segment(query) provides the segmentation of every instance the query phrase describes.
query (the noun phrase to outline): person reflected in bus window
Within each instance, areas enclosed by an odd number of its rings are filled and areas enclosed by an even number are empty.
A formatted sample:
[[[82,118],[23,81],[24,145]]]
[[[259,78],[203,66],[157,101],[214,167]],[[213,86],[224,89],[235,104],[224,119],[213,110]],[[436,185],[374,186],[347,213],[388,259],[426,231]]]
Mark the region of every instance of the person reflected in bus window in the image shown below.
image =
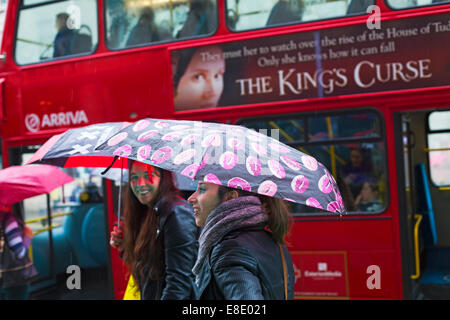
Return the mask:
[[[368,211],[373,212],[382,210],[383,206],[382,202],[379,198],[379,191],[378,186],[374,183],[369,182],[365,182],[362,187],[361,191],[357,198],[356,197],[355,202],[356,208],[360,211]]]
[[[199,253],[193,271],[196,276],[200,300],[239,300],[262,299],[275,300],[292,299],[295,280],[292,261],[284,240],[290,226],[291,216],[283,200],[206,182],[200,180],[197,190],[187,199],[193,206],[196,224],[202,228],[199,240]]]
[[[217,16],[216,9],[214,3],[210,0],[189,0],[189,10],[185,21],[182,28],[179,31],[176,36],[178,38],[183,38],[190,37],[212,33],[217,27]]]
[[[217,46],[211,46],[209,47],[196,48],[181,51],[173,59],[173,70],[174,78],[173,82],[174,88],[174,104],[177,111],[193,109],[198,109],[215,108],[217,107],[223,91],[224,85],[225,61],[221,47]]]
[[[291,23],[300,21],[301,19],[303,7],[303,2],[300,0],[278,0],[271,10],[267,21],[266,26]]]
[[[355,201],[349,185],[338,175],[337,179],[336,180],[338,187],[341,193],[342,198],[346,211],[351,212],[349,211],[354,211],[356,210]]]
[[[362,185],[367,181],[374,180],[371,178],[373,171],[370,160],[367,156],[367,150],[360,148],[353,148],[350,152],[349,162],[341,168],[340,173],[341,177],[344,181],[349,186],[353,196],[355,198],[359,195]]]
[[[175,185],[172,173],[168,171],[140,162],[129,160],[128,182],[125,194],[124,207],[124,227],[115,227],[111,233],[110,245],[118,249],[139,289],[142,300],[171,300],[196,299],[196,288],[192,271],[198,253],[198,231],[190,205],[183,199],[178,196],[179,192]]]
[[[139,19],[136,25],[131,29],[130,34],[127,41],[126,46],[131,46],[153,42],[159,41],[160,39],[157,27],[154,21],[154,10],[150,7],[144,7],[141,12]]]
[[[55,25],[57,30],[57,33],[55,37],[53,45],[54,47],[53,57],[59,57],[71,54],[71,43],[73,39],[74,34],[74,30],[70,29],[68,26],[69,14],[64,12],[57,14],[56,19]]]
[[[376,2],[373,0],[351,0],[347,8],[347,14],[366,13],[368,7],[375,4],[374,2]]]
[[[107,9],[112,21],[109,28],[108,45],[109,48],[115,49],[123,46],[123,42],[128,31],[129,27],[129,22],[127,18],[127,14],[123,0],[107,0]]]

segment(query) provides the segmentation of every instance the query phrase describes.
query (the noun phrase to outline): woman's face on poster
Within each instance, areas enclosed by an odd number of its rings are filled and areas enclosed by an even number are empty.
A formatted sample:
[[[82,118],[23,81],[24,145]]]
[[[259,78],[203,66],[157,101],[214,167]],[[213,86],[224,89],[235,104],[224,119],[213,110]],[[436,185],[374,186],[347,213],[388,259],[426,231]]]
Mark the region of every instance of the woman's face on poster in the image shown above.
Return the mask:
[[[223,57],[223,53],[220,47],[209,47],[211,48],[201,49],[196,51],[181,78],[175,93],[175,97],[174,101],[176,110],[200,109],[217,107],[220,98],[224,88],[223,77],[225,70],[225,62]]]

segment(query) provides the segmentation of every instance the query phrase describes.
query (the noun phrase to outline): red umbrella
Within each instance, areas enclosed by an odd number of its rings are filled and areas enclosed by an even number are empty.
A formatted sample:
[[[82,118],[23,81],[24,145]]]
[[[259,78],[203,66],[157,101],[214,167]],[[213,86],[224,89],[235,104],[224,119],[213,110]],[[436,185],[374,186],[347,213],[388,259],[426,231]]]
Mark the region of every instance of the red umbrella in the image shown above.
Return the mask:
[[[0,205],[4,206],[8,206],[12,204],[37,195],[49,193],[56,188],[74,180],[73,178],[55,166],[39,164],[40,165],[35,165],[13,166],[0,170]]]

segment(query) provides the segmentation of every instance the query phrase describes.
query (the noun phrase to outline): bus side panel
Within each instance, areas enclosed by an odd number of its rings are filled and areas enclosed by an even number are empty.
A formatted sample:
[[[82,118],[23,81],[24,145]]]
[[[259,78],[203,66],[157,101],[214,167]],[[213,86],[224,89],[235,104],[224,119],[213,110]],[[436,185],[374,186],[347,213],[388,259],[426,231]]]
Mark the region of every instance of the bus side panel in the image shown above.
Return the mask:
[[[160,50],[154,50],[132,52],[128,54],[91,57],[74,62],[70,59],[43,65],[24,66],[19,74],[13,76],[17,79],[7,79],[7,85],[17,83],[21,88],[21,103],[15,103],[22,106],[20,119],[14,118],[12,123],[21,123],[25,124],[23,119],[35,118],[34,125],[22,126],[24,131],[36,131],[82,126],[100,122],[121,121],[131,121],[148,116],[159,118],[169,117],[172,112],[172,103],[170,82],[166,82],[161,91],[161,80],[170,78],[170,66],[166,49]],[[39,78],[39,82],[34,81]]]
[[[350,220],[346,218],[324,221],[326,220],[296,220],[293,224],[289,239],[288,240],[292,248],[303,250],[341,250],[346,249],[350,250],[393,249],[393,243],[392,222],[389,216],[385,219],[369,219],[365,220],[364,218],[354,220]]]
[[[372,298],[395,299],[401,298],[401,276],[393,266],[397,263],[391,217],[372,217],[353,219],[348,217],[326,220],[327,218],[320,220],[297,219],[293,224],[288,241],[296,275],[296,282],[295,289],[297,298],[303,298],[305,292],[309,294],[306,298],[314,298],[323,297],[340,299],[344,298]]]
[[[348,260],[350,289],[350,296],[353,298],[367,298],[400,299],[401,295],[400,290],[398,285],[401,281],[401,275],[395,274],[394,266],[396,262],[394,250],[365,250],[361,251],[351,251],[348,255]]]

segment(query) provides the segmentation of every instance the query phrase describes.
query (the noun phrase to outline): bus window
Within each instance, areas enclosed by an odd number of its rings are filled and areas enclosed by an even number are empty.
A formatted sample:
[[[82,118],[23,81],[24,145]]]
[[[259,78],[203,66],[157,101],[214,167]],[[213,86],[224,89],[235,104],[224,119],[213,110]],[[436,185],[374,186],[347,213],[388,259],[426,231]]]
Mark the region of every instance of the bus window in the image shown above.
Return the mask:
[[[309,117],[308,120],[309,133],[308,140],[313,141],[328,140],[336,138],[342,139],[347,138],[374,137],[380,137],[381,131],[380,124],[376,115],[371,113],[365,113],[356,115],[354,114],[334,116],[321,116]]]
[[[415,7],[429,5],[433,4],[437,4],[450,3],[450,1],[448,0],[388,0],[386,1],[389,6],[394,9],[402,9]]]
[[[437,111],[430,113],[428,119],[428,125],[429,131],[427,136],[429,152],[430,178],[433,183],[438,186],[446,186],[450,185],[450,111]]]
[[[7,2],[6,0],[0,0],[0,44],[2,43],[4,27],[5,19],[6,16]]]
[[[368,6],[373,5],[375,0],[318,0],[263,0],[258,2],[258,7],[255,7],[253,0],[227,0],[227,24],[233,30],[238,31],[261,28],[268,26],[286,25],[296,23],[340,17],[350,14],[365,14]]]
[[[294,142],[304,142],[304,119],[270,119],[272,120],[245,123],[244,125],[249,128],[254,129],[259,132],[267,135],[275,139],[278,137],[281,142],[288,144]],[[267,129],[267,132],[261,131]]]
[[[270,120],[258,119],[245,119],[238,121],[240,125],[255,129],[262,133],[266,133],[273,138],[279,135],[281,141],[303,152],[313,156],[330,170],[337,182],[342,195],[344,204],[348,212],[369,214],[382,212],[387,205],[386,156],[382,134],[380,117],[373,112],[359,112],[328,115],[292,115],[278,119],[272,116]],[[306,215],[315,214],[319,211],[302,205],[293,204],[291,209],[294,214]],[[265,128],[267,132],[260,131]],[[277,134],[274,130],[279,130]]]
[[[29,0],[23,2],[19,14],[17,36],[15,46],[15,60],[19,65],[30,64],[80,54],[92,52],[98,44],[97,10],[96,1],[84,0],[60,1]]]
[[[138,46],[158,42],[169,41],[200,36],[211,35],[217,28],[218,23],[217,10],[217,0],[192,0],[156,1],[152,2],[146,1],[106,0],[106,22],[107,46],[111,49],[119,49]]]

